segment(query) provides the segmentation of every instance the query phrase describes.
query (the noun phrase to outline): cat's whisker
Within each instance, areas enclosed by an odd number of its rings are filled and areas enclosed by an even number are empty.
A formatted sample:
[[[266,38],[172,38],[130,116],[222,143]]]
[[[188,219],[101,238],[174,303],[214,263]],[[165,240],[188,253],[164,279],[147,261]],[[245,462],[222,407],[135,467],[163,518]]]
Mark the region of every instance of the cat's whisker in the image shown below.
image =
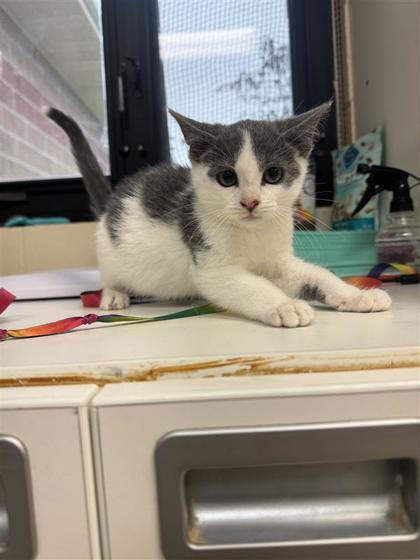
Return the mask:
[[[321,244],[322,243],[317,244],[318,238],[311,235],[314,231],[314,230],[309,229],[303,224],[301,224],[297,223],[296,225],[295,223],[295,228],[299,231],[308,233],[309,235],[306,236],[306,241],[313,250],[314,252],[317,256],[319,259],[322,255],[320,253],[322,249]],[[297,236],[295,239],[298,240]]]

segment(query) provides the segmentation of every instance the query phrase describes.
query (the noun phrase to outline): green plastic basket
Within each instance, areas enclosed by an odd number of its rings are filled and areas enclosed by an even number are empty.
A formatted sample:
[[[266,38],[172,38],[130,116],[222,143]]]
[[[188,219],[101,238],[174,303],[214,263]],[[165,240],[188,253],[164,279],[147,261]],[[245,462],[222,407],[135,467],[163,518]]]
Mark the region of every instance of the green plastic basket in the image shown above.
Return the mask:
[[[333,231],[325,232],[319,231],[295,232],[294,239],[295,254],[306,261],[323,266],[339,276],[358,275],[366,275],[377,262],[375,250],[375,243],[376,231],[370,230],[361,230],[359,231]]]

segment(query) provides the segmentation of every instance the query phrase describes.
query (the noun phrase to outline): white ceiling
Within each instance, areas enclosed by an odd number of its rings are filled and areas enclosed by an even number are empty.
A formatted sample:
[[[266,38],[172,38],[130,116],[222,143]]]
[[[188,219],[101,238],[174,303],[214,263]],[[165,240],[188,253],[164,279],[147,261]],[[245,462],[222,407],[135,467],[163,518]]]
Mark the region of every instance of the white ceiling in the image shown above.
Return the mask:
[[[101,24],[98,9],[100,5],[96,0],[0,0],[0,5],[8,14],[36,48],[54,68],[68,85],[98,119],[102,124],[105,120],[105,115],[103,97],[102,70]]]

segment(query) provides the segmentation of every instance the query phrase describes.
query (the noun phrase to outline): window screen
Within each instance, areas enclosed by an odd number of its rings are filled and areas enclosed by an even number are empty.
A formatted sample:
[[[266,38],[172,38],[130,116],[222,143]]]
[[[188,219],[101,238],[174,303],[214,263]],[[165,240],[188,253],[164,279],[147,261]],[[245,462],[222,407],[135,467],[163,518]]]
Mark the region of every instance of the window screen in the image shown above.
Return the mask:
[[[244,118],[257,119],[273,119],[292,115],[292,92],[289,44],[289,28],[287,0],[214,0],[159,0],[160,33],[159,38],[160,52],[163,63],[167,105],[171,108],[194,119],[211,122],[230,123]],[[175,163],[187,164],[187,150],[177,124],[169,117],[169,129],[171,156]]]

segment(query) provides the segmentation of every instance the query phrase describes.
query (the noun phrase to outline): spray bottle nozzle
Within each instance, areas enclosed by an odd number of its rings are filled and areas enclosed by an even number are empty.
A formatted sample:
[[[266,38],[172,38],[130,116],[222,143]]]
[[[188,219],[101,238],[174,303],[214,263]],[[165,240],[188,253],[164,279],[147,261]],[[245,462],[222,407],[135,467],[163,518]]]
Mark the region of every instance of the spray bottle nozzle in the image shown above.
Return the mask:
[[[352,213],[352,217],[359,212],[370,200],[375,195],[385,190],[392,191],[393,195],[390,212],[404,211],[413,211],[413,202],[409,194],[410,187],[408,183],[408,178],[413,177],[417,179],[415,175],[397,168],[366,164],[362,163],[357,166],[357,173],[368,175],[367,182],[367,187],[361,199]]]

